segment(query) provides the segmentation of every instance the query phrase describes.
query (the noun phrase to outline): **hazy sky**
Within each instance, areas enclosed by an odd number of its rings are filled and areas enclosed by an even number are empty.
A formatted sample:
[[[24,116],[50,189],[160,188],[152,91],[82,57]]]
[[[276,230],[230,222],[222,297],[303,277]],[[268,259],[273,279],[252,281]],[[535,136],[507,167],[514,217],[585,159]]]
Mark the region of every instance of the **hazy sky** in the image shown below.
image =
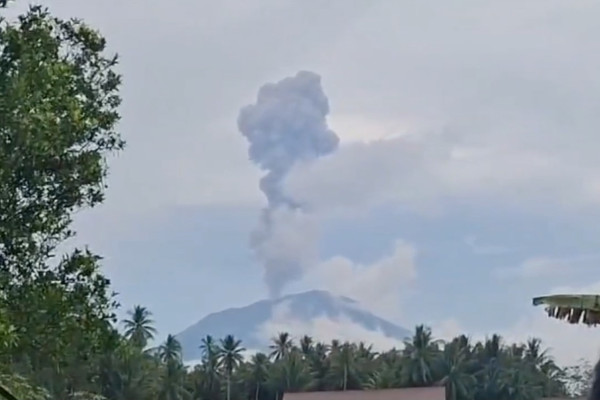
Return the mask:
[[[542,309],[532,309],[531,297],[557,291],[600,291],[600,174],[600,74],[600,3],[595,0],[416,1],[280,0],[241,1],[163,0],[49,0],[44,2],[57,15],[80,17],[101,30],[108,40],[110,49],[120,54],[124,80],[121,130],[129,145],[111,164],[107,204],[77,217],[80,239],[105,256],[104,264],[125,309],[140,303],[153,310],[161,335],[178,331],[210,312],[267,297],[260,267],[250,251],[248,235],[254,229],[265,200],[257,185],[262,173],[248,160],[246,139],[237,131],[236,120],[240,107],[254,101],[259,87],[307,69],[319,74],[330,105],[329,124],[341,139],[339,151],[309,166],[297,166],[288,178],[288,191],[309,204],[319,229],[319,260],[303,279],[286,288],[288,292],[320,287],[355,298],[378,313],[408,328],[419,322],[431,324],[439,337],[465,330],[478,337],[494,331],[523,340],[532,335],[543,337],[560,360],[571,361],[590,352],[598,331],[547,320]],[[331,329],[328,324],[309,329]],[[14,15],[24,4],[10,10]]]

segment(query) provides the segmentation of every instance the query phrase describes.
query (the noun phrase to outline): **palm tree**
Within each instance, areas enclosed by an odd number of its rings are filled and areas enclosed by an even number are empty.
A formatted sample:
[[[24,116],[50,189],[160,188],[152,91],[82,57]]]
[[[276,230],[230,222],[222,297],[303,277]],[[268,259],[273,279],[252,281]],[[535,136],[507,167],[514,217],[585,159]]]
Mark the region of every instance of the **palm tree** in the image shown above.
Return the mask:
[[[268,376],[269,361],[268,357],[263,353],[255,353],[251,358],[250,363],[247,367],[247,374],[246,378],[249,382],[253,388],[254,394],[254,399],[258,400],[260,395],[261,389],[267,382],[269,375]]]
[[[468,399],[472,398],[473,391],[477,383],[476,379],[470,371],[470,366],[472,362],[469,358],[466,347],[460,347],[460,342],[453,342],[445,346],[441,364],[441,372],[443,376],[441,382],[446,386],[446,399],[451,400]]]
[[[171,361],[166,364],[160,384],[158,400],[183,400],[188,398],[190,394],[186,389],[183,383],[186,376],[186,370],[182,363],[177,361]]]
[[[537,338],[532,338],[527,341],[525,348],[525,352],[524,356],[526,361],[527,361],[539,371],[545,363],[550,360],[547,349],[542,349],[542,343],[541,339]]]
[[[206,335],[201,341],[201,345],[198,347],[200,348],[202,352],[202,356],[203,360],[209,359],[211,355],[215,353],[217,349],[217,345],[214,339],[211,335]]]
[[[234,370],[243,360],[243,353],[246,349],[241,346],[241,341],[236,339],[233,335],[228,335],[223,339],[221,339],[218,352],[219,356],[220,364],[224,369],[226,377],[227,391],[227,400],[230,400],[231,394],[231,378]]]
[[[218,391],[220,386],[219,359],[218,346],[211,335],[208,335],[202,339],[200,347],[202,354],[201,374],[203,391],[206,395],[205,397],[214,398],[218,395]]]
[[[300,348],[302,352],[305,356],[308,356],[313,350],[313,338],[307,335],[304,335],[300,340]]]
[[[385,389],[396,388],[400,386],[401,382],[400,369],[398,365],[390,364],[386,362],[382,362],[380,366],[372,372],[364,386],[368,389]]]
[[[181,359],[181,346],[172,334],[152,353],[148,353],[133,343],[131,332],[128,336],[130,340],[119,338],[117,351],[103,355],[97,362],[99,391],[107,398],[118,400],[138,399],[177,400],[228,399],[281,400],[284,393],[315,390],[342,390],[395,388],[410,386],[426,386],[439,383],[445,386],[447,400],[531,400],[542,397],[566,397],[565,374],[554,362],[537,338],[523,343],[505,343],[498,334],[472,346],[467,336],[461,335],[446,343],[435,340],[430,329],[422,325],[416,327],[413,336],[405,342],[405,348],[376,353],[368,343],[353,343],[331,340],[331,346],[304,335],[294,347],[289,334],[283,333],[273,339],[269,353],[256,353],[247,363],[242,360],[243,348],[240,341],[230,334],[217,342],[210,335],[201,340],[202,363],[187,373]],[[40,370],[34,377],[52,383]]]
[[[503,346],[503,341],[501,336],[497,334],[493,334],[491,338],[486,338],[485,343],[484,341],[483,348],[481,354],[487,360],[493,360],[491,359],[499,360],[502,354]]]
[[[156,329],[153,327],[154,321],[151,317],[152,313],[146,308],[137,304],[132,310],[128,311],[129,318],[124,320],[123,323],[125,329],[124,336],[135,345],[141,348],[145,348],[149,340],[153,339],[156,333]]]
[[[174,363],[181,363],[182,352],[182,348],[180,342],[173,335],[169,334],[165,342],[159,347],[158,352],[159,359],[165,364]]]
[[[331,360],[329,374],[330,378],[338,382],[338,387],[345,392],[348,388],[348,383],[351,378],[355,378],[357,374],[356,363],[356,358],[353,347],[350,343],[346,342],[337,349],[333,350],[331,354]]]
[[[373,351],[373,347],[372,345],[368,345],[364,342],[359,342],[358,346],[356,350],[357,356],[358,358],[363,359],[367,361],[372,361],[377,355],[377,353]]]
[[[281,332],[276,337],[272,338],[272,343],[269,347],[271,350],[270,357],[275,359],[275,361],[279,360],[287,356],[293,347],[293,342],[291,337],[289,333],[285,332]]]
[[[433,339],[431,329],[422,325],[416,327],[412,340],[406,340],[403,354],[405,358],[405,365],[403,369],[404,380],[407,384],[415,386],[423,386],[428,385],[434,382],[436,361],[439,359],[439,349],[438,345],[439,341]]]
[[[270,384],[276,395],[276,400],[281,400],[280,395],[287,392],[299,392],[308,390],[313,387],[315,382],[311,370],[299,351],[292,351],[284,358],[273,364],[270,373]]]
[[[193,400],[202,399],[217,399],[221,398],[220,387],[221,387],[218,373],[210,368],[205,364],[195,366],[193,370],[187,375],[187,383],[191,391]]]
[[[153,364],[152,359],[129,340],[123,342],[117,347],[113,353],[105,354],[99,361],[100,372],[99,378],[102,388],[102,394],[107,398],[119,400],[146,398],[151,392],[152,384],[155,379]]]
[[[305,359],[314,378],[314,389],[323,390],[328,387],[326,378],[330,367],[330,361],[328,351],[328,347],[325,343],[317,342],[313,347],[312,351]]]
[[[556,365],[551,358],[540,366],[540,371],[542,379],[542,398],[560,397],[564,397],[564,371]]]
[[[333,352],[337,351],[339,348],[341,344],[339,340],[337,339],[333,339],[330,344],[329,347],[330,351]]]
[[[496,351],[496,345],[491,345],[485,346],[481,343],[477,343],[476,348],[476,356],[478,363],[478,370],[476,374],[478,381],[477,390],[475,396],[475,400],[484,399],[496,399],[503,396],[503,392],[506,387],[505,380],[505,369],[501,362],[500,354],[501,348]],[[491,342],[498,344],[496,339]],[[495,350],[490,352],[490,348]]]
[[[502,397],[513,400],[533,400],[541,397],[541,388],[533,378],[526,366],[527,365],[521,365],[515,368],[509,368],[504,371],[503,390],[505,396]]]

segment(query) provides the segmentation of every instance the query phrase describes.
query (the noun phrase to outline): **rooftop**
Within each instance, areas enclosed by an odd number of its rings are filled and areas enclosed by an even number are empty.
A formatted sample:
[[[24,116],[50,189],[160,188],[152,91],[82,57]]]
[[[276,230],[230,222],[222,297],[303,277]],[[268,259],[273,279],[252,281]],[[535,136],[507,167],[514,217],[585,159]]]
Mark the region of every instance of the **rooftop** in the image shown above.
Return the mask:
[[[284,395],[283,400],[445,400],[445,387],[424,387],[422,388],[410,388],[394,389],[372,390],[364,390],[342,391],[287,393]]]

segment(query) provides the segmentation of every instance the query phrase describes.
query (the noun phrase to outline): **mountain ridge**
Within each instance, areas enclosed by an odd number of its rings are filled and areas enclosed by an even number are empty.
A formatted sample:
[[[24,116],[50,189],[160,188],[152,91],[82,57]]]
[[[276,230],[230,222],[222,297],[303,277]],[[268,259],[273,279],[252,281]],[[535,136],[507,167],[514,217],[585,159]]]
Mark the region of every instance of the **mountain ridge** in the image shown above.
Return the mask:
[[[378,332],[391,339],[402,340],[410,334],[407,329],[384,319],[365,309],[355,300],[345,296],[337,296],[322,290],[313,290],[305,292],[285,295],[276,299],[267,299],[259,300],[246,306],[229,308],[209,314],[176,335],[182,346],[183,358],[187,362],[201,358],[200,342],[207,334],[217,338],[221,338],[228,334],[234,335],[237,339],[241,339],[245,348],[265,351],[268,347],[270,336],[265,336],[262,328],[276,317],[283,312],[285,326],[285,318],[291,318],[297,322],[309,324],[319,319],[329,321],[334,324],[342,321],[349,321],[367,332]],[[306,334],[306,332],[293,332],[293,329],[286,330],[294,336]]]

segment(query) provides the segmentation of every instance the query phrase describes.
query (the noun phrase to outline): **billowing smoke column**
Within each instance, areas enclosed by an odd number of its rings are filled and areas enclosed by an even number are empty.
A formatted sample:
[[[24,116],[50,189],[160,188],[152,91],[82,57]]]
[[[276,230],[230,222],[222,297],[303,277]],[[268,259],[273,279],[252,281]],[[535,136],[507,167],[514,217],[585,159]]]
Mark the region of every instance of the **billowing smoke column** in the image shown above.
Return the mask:
[[[322,89],[320,76],[312,72],[300,71],[296,76],[286,78],[276,83],[268,83],[260,88],[256,102],[241,109],[238,119],[238,128],[249,142],[249,158],[268,173],[260,180],[260,188],[267,198],[268,206],[264,211],[258,228],[251,237],[251,245],[264,267],[264,278],[272,297],[278,296],[285,284],[301,276],[306,256],[303,252],[304,244],[311,239],[303,236],[300,231],[304,214],[301,206],[286,194],[284,188],[284,180],[294,165],[299,162],[309,162],[334,151],[338,146],[339,138],[327,125],[326,117],[329,112],[328,100]]]

